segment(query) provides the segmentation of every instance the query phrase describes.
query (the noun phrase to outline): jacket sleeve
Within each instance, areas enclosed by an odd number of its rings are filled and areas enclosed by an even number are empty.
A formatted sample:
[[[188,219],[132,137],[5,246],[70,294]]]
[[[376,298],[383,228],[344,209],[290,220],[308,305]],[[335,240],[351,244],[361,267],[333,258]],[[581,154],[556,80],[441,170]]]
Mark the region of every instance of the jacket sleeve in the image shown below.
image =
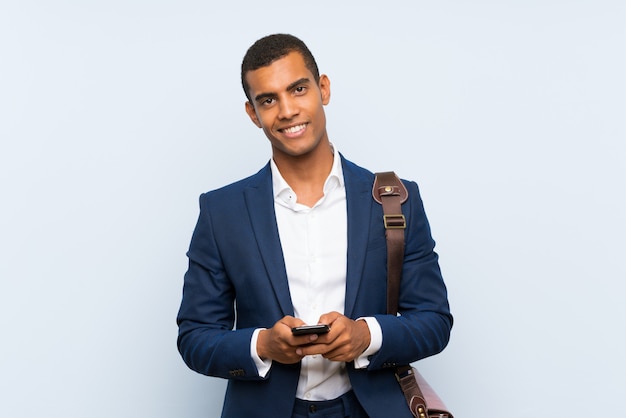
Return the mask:
[[[409,200],[401,206],[407,221],[407,227],[405,231],[405,249],[399,299],[399,315],[375,315],[382,329],[383,342],[380,350],[370,358],[369,370],[392,367],[413,362],[438,353],[444,349],[448,343],[453,322],[453,318],[450,312],[446,289],[439,266],[437,253],[434,251],[435,243],[432,237],[417,184],[405,181],[409,194]]]
[[[188,253],[189,265],[184,278],[183,295],[177,319],[179,330],[177,343],[179,351],[186,364],[193,370],[206,375],[227,378],[260,380],[256,367],[250,355],[250,344],[253,328],[233,330],[235,319],[235,289],[226,272],[214,234],[213,222],[207,196],[203,195],[200,199],[200,212],[198,221],[194,231]]]

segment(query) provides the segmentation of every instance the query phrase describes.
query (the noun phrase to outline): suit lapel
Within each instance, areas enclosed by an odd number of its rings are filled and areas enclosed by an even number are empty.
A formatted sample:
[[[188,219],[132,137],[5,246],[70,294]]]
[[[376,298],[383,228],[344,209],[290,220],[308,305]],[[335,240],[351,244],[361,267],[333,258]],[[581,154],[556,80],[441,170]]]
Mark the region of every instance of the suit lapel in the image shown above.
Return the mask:
[[[245,199],[248,213],[262,260],[264,266],[281,309],[284,315],[293,315],[294,313],[290,295],[284,260],[275,216],[271,172],[269,163],[251,179],[251,183],[244,191]]]
[[[371,193],[372,179],[365,175],[366,171],[342,158],[347,204],[348,240],[347,263],[346,282],[345,315],[350,317],[353,309],[362,278],[369,231],[372,203],[373,199]]]

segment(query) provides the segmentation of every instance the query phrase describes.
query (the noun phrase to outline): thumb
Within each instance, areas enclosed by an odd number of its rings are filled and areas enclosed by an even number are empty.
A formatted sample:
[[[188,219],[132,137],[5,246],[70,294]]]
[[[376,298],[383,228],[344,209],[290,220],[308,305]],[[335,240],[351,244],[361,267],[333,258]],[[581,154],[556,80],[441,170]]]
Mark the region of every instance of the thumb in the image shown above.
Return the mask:
[[[342,316],[341,314],[335,311],[327,313],[326,313],[320,316],[319,321],[318,319],[318,324],[325,324],[330,326],[338,318]]]

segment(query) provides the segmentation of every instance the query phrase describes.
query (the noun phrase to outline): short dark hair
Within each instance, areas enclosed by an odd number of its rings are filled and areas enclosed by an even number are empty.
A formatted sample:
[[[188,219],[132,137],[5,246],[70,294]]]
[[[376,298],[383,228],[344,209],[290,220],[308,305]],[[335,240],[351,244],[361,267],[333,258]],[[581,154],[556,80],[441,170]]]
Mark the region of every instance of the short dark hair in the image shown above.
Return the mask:
[[[319,71],[314,57],[304,42],[295,36],[287,34],[273,34],[262,38],[256,41],[248,50],[243,59],[241,67],[241,81],[246,97],[251,101],[248,84],[245,77],[247,72],[268,66],[277,60],[284,57],[292,52],[296,52],[300,53],[304,60],[306,66],[313,75],[317,84],[319,81]]]

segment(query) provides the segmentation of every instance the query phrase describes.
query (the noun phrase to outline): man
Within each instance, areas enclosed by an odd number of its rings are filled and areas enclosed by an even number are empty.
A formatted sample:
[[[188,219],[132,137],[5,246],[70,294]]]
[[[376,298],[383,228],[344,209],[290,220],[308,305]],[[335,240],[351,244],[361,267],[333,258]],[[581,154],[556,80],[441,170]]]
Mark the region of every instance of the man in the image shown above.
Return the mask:
[[[303,42],[291,35],[269,35],[252,45],[243,59],[241,77],[246,97],[245,109],[253,123],[264,131],[272,147],[272,160],[255,175],[201,196],[199,219],[188,250],[189,263],[179,315],[179,351],[189,367],[200,373],[229,379],[222,416],[283,418],[308,416],[393,418],[412,417],[394,374],[394,366],[409,363],[440,352],[448,342],[452,322],[446,290],[416,183],[404,182],[409,191],[409,200],[401,206],[407,222],[405,254],[399,302],[400,315],[386,315],[386,245],[381,206],[371,197],[374,174],[347,161],[328,140],[324,108],[330,99],[330,81],[326,75],[320,75],[313,56]],[[307,324],[327,324],[331,330],[324,334],[293,335],[291,328]]]

